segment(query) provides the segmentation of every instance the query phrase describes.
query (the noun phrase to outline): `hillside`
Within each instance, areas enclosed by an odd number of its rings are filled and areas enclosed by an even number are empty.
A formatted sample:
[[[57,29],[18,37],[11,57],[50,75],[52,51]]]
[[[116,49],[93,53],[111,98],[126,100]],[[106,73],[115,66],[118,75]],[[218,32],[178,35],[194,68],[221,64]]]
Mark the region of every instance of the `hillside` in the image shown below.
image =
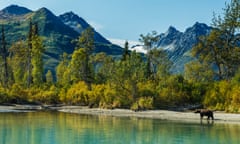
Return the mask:
[[[44,56],[45,66],[45,71],[50,70],[54,73],[56,65],[59,63],[60,57],[64,52],[71,54],[73,51],[75,46],[72,42],[73,40],[78,38],[83,30],[90,26],[86,21],[78,16],[72,12],[63,14],[59,16],[54,15],[51,11],[46,8],[41,8],[35,11],[30,10],[26,8],[14,5],[12,5],[7,7],[0,11],[0,24],[5,26],[6,39],[8,43],[8,48],[15,42],[21,39],[25,40],[26,39],[29,27],[29,22],[31,18],[33,22],[38,23],[39,29],[39,34],[43,37],[45,49],[46,49]],[[94,34],[95,42],[95,52],[104,52],[110,55],[116,56],[122,54],[122,48],[118,46],[111,43],[107,40],[100,34],[94,30],[95,36]]]
[[[35,11],[30,10],[26,8],[14,5],[10,5],[12,6],[7,7],[0,11],[0,23],[5,25],[6,31],[6,38],[8,42],[8,48],[13,43],[21,39],[25,39],[28,32],[29,20],[31,19],[39,25],[40,34],[44,39],[44,45],[46,50],[44,55],[45,67],[45,71],[49,70],[55,71],[55,68],[58,63],[63,52],[66,52],[70,54],[73,52],[75,45],[71,42],[79,37],[84,30],[90,26],[85,20],[72,12],[68,12],[64,13],[59,16],[54,15],[51,11],[46,8],[41,8]],[[177,29],[172,26],[171,25],[166,32],[159,35],[159,40],[156,47],[166,50],[169,55],[169,57],[173,62],[173,66],[171,71],[174,73],[182,73],[184,70],[184,65],[193,59],[190,57],[190,51],[192,48],[198,41],[199,36],[208,35],[212,28],[205,24],[196,22],[193,26],[188,28],[183,32],[178,31]],[[101,52],[105,52],[109,55],[118,56],[122,54],[122,49],[120,46],[113,44],[96,31],[94,31],[95,47],[95,53]]]

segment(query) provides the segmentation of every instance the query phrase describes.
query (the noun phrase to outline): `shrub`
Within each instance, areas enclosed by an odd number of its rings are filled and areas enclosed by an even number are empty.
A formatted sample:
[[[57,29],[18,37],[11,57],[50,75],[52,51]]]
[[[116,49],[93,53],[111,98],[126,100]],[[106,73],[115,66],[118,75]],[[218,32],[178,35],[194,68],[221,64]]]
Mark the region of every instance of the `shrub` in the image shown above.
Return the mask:
[[[88,103],[88,88],[86,84],[82,81],[81,81],[77,83],[72,85],[68,90],[66,94],[66,100],[68,104],[81,105],[87,105]]]
[[[136,102],[132,104],[131,109],[132,110],[136,111],[139,110],[146,110],[153,109],[153,98],[151,97],[143,97],[139,98]]]
[[[57,86],[56,88],[53,84],[49,89],[43,89],[39,88],[39,89],[36,88],[32,89],[32,92],[36,94],[32,94],[31,99],[33,100],[31,101],[38,102],[46,104],[54,104],[59,103],[58,91]]]
[[[30,91],[26,90],[18,84],[15,83],[10,89],[9,96],[9,100],[13,103],[24,103],[28,101],[29,99],[29,92]]]
[[[9,101],[9,96],[7,92],[4,88],[0,87],[0,103],[8,103]]]
[[[205,95],[203,103],[206,107],[210,107],[215,109],[218,110],[225,110],[227,105],[231,104],[230,103],[229,100],[231,96],[231,83],[230,85],[228,81],[222,81],[218,82],[215,82],[213,86],[209,88]]]
[[[134,111],[138,111],[139,110],[139,106],[137,102],[133,103],[130,109]]]

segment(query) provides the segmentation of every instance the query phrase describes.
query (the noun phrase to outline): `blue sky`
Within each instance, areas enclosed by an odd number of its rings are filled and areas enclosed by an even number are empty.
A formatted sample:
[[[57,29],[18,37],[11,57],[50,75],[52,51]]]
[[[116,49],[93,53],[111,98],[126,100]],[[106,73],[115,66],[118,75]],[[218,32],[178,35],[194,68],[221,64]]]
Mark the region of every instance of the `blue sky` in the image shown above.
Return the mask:
[[[26,7],[32,10],[36,10],[42,7],[45,7],[51,10],[54,14],[59,15],[65,12],[72,11],[77,14],[91,24],[99,32],[104,36],[108,38],[131,40],[137,41],[140,34],[145,34],[154,30],[160,33],[166,32],[169,26],[175,26],[178,30],[183,31],[188,27],[193,25],[197,21],[202,23],[211,24],[211,20],[213,16],[213,12],[218,14],[222,14],[223,10],[222,10],[225,6],[225,2],[231,0],[0,0],[0,10],[11,4],[15,4]]]

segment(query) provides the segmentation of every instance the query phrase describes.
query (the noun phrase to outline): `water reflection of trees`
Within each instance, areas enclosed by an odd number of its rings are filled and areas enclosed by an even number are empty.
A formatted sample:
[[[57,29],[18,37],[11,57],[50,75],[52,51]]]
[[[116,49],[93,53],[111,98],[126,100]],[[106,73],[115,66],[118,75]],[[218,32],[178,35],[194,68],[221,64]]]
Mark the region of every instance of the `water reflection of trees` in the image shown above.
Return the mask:
[[[34,113],[14,113],[0,114],[0,143],[6,143],[10,144],[22,142],[23,143],[45,144],[50,143],[52,144],[97,143],[169,143],[228,143],[232,141],[231,143],[240,143],[238,134],[240,133],[240,125],[228,124],[215,124],[211,125],[204,122],[203,124],[197,123],[183,123],[169,122],[158,120],[133,118],[129,117],[122,118],[116,117],[83,115],[62,113],[38,112]]]

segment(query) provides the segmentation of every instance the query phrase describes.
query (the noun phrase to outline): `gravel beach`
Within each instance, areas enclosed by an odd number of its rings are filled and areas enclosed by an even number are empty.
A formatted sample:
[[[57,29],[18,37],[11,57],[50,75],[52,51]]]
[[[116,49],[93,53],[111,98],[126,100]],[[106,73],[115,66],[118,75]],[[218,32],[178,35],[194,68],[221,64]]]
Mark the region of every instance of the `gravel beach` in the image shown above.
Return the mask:
[[[112,116],[119,117],[135,117],[144,118],[159,119],[164,120],[183,121],[196,121],[196,122],[200,121],[200,115],[199,113],[195,113],[192,111],[186,112],[182,112],[163,110],[151,110],[135,112],[131,110],[123,109],[116,109],[110,110],[106,109],[94,108],[91,109],[87,108],[69,107],[71,108],[66,107],[58,110],[62,112],[73,113],[83,114],[98,115]],[[240,125],[240,114],[236,114],[220,112],[214,112],[214,122],[221,123],[239,123]],[[203,121],[207,121],[207,117],[204,117]]]
[[[193,121],[191,122],[197,121],[195,122],[200,121],[200,115],[193,112],[194,111],[183,112],[164,110],[151,110],[134,112],[134,111],[126,109],[112,109],[114,110],[95,108],[91,108],[79,106],[42,106],[22,105],[14,105],[10,106],[0,106],[0,113],[3,112],[24,112],[44,110],[52,110],[69,113],[85,114],[94,115],[114,116],[115,117],[133,117],[144,118],[159,119],[163,120],[184,121]],[[240,114],[227,113],[221,112],[214,112],[214,122],[217,123],[235,123],[240,124]],[[207,117],[204,117],[203,121],[207,121]]]

